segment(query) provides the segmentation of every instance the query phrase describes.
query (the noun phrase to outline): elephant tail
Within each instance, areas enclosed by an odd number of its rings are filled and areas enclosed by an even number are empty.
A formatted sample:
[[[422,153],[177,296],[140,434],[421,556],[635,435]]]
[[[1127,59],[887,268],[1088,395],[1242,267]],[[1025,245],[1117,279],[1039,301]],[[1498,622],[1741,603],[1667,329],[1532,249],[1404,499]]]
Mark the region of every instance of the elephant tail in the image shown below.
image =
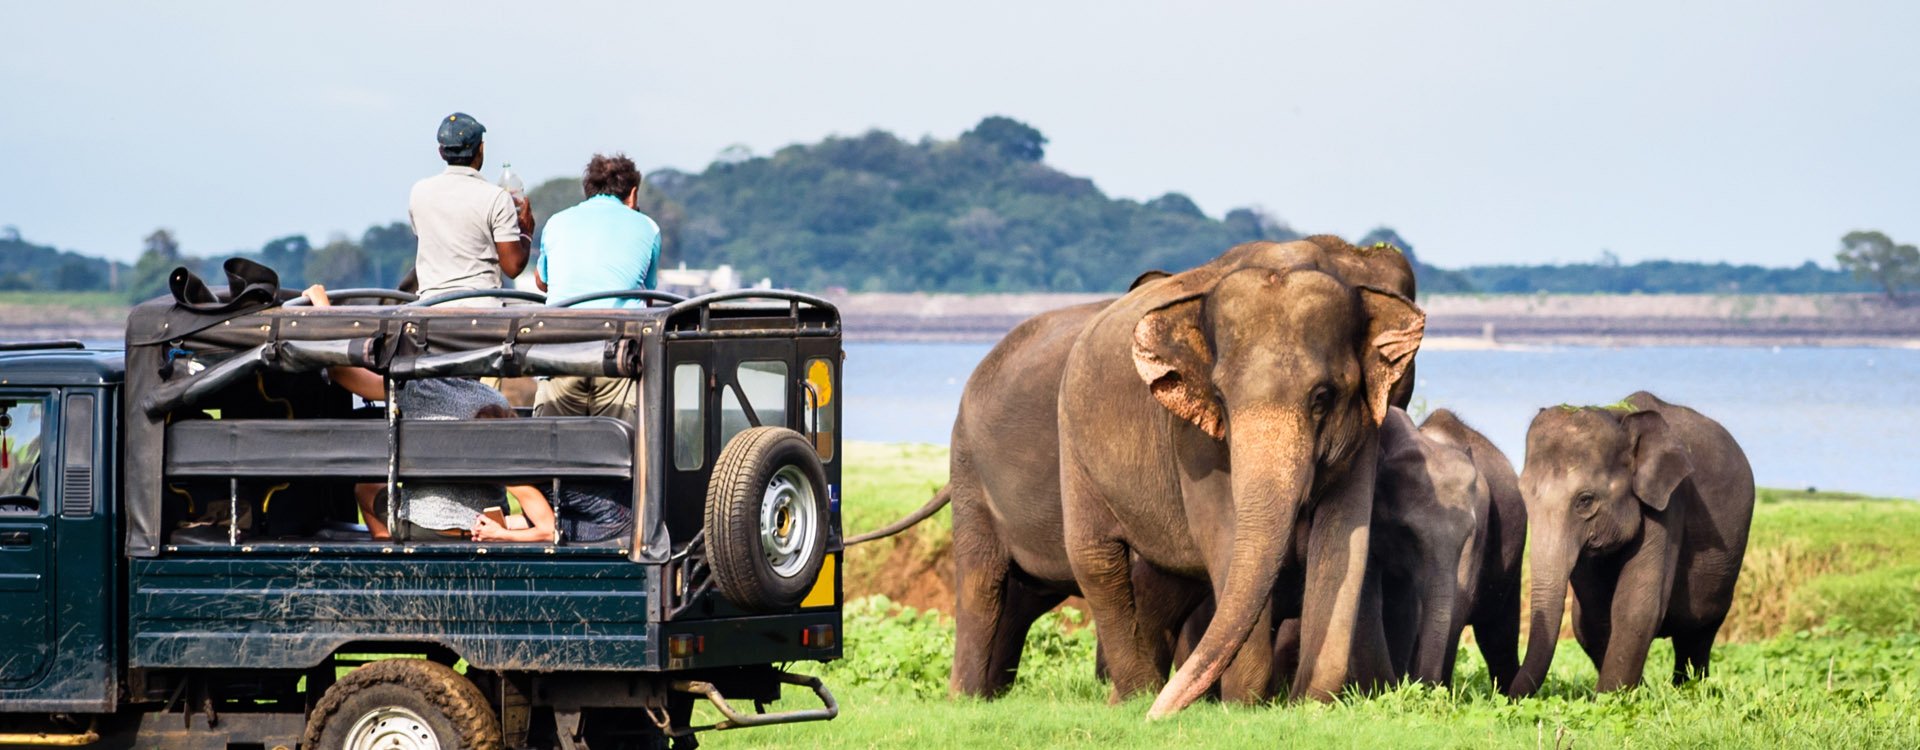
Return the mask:
[[[913,526],[931,516],[947,505],[950,499],[949,487],[943,487],[925,504],[905,517],[883,528],[851,537],[846,540],[845,545],[851,546],[895,535]]]

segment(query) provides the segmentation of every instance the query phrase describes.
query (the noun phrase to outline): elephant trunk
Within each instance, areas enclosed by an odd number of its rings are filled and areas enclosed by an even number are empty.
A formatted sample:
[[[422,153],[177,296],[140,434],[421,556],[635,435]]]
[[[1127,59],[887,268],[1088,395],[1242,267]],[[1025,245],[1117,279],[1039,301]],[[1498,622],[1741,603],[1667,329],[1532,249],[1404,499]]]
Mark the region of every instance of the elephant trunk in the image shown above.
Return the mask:
[[[1456,584],[1452,577],[1445,577],[1421,591],[1420,620],[1407,676],[1416,681],[1440,686],[1446,683],[1448,661],[1453,655],[1452,643],[1458,636],[1453,624],[1456,619]],[[1444,560],[1428,559],[1427,570],[1446,570]]]
[[[1215,616],[1191,654],[1159,694],[1149,713],[1149,718],[1161,718],[1176,713],[1204,694],[1219,678],[1250,634],[1261,613],[1271,604],[1275,582],[1284,560],[1290,555],[1296,524],[1313,482],[1312,435],[1302,414],[1279,418],[1237,415],[1229,437],[1229,450],[1238,469],[1232,475],[1234,533],[1227,570],[1211,572],[1225,577],[1225,585],[1217,589]]]
[[[1508,687],[1508,695],[1516,698],[1530,696],[1542,686],[1556,649],[1570,576],[1578,557],[1579,545],[1570,535],[1537,517],[1530,525],[1530,537],[1538,541],[1530,551],[1529,561],[1532,571],[1529,594],[1531,600],[1527,649],[1522,665]]]

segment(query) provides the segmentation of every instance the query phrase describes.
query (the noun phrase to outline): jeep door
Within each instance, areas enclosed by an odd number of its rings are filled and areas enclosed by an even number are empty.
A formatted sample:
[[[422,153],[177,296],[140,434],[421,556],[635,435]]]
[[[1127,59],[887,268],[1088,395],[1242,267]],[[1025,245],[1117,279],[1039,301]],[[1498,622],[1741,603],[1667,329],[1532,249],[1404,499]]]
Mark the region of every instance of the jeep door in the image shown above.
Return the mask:
[[[55,629],[53,599],[55,592],[52,566],[55,493],[49,491],[58,454],[53,448],[52,393],[0,389],[0,481],[0,688],[28,687],[40,681],[52,654]]]

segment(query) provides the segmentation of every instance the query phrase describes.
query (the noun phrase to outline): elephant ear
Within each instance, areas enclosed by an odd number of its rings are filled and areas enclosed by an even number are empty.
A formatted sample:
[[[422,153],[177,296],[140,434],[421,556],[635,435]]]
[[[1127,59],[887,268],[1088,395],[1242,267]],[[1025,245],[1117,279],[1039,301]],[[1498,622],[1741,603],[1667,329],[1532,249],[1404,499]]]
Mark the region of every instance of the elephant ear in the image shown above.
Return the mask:
[[[1216,439],[1224,439],[1224,410],[1211,384],[1210,375],[1214,359],[1211,347],[1201,326],[1204,298],[1198,294],[1184,296],[1149,310],[1136,325],[1131,350],[1137,373],[1149,387],[1156,400],[1175,415],[1192,423]]]
[[[1360,286],[1360,299],[1367,316],[1363,362],[1366,392],[1371,414],[1376,426],[1384,420],[1396,384],[1409,372],[1423,337],[1426,315],[1415,303],[1398,293],[1369,286]]]
[[[1669,425],[1659,413],[1652,411],[1639,411],[1627,415],[1622,421],[1632,441],[1634,474],[1632,482],[1632,490],[1644,504],[1657,511],[1664,511],[1678,485],[1695,471],[1688,450],[1674,435]]]

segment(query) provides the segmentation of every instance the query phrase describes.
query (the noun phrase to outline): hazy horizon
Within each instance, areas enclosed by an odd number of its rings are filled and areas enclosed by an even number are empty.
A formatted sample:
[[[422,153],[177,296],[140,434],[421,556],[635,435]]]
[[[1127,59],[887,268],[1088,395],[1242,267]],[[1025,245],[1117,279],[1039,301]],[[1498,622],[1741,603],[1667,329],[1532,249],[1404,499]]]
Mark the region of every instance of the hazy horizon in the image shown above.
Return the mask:
[[[1237,205],[1262,206],[1298,229],[1356,236],[1379,224],[1394,227],[1438,266],[1590,261],[1608,249],[1626,262],[1660,258],[1791,266],[1810,259],[1829,267],[1842,233],[1877,228],[1907,243],[1920,236],[1920,144],[1909,134],[1920,95],[1920,54],[1904,37],[1920,24],[1920,6],[1573,5],[1216,3],[1203,10],[1143,3],[909,5],[837,2],[831,9],[763,3],[645,8],[612,4],[556,9],[489,3],[274,7],[222,3],[101,10],[64,4],[11,7],[15,36],[1,52],[0,221],[38,243],[131,261],[149,231],[165,225],[196,255],[253,249],[284,234],[358,234],[371,224],[404,219],[407,187],[439,169],[430,132],[445,112],[467,110],[488,126],[489,177],[508,161],[531,182],[574,173],[592,151],[625,150],[646,168],[698,171],[734,143],[763,156],[785,145],[882,128],[905,138],[951,138],[991,113],[1032,123],[1050,138],[1047,162],[1116,196],[1141,199],[1182,191],[1215,218]]]

